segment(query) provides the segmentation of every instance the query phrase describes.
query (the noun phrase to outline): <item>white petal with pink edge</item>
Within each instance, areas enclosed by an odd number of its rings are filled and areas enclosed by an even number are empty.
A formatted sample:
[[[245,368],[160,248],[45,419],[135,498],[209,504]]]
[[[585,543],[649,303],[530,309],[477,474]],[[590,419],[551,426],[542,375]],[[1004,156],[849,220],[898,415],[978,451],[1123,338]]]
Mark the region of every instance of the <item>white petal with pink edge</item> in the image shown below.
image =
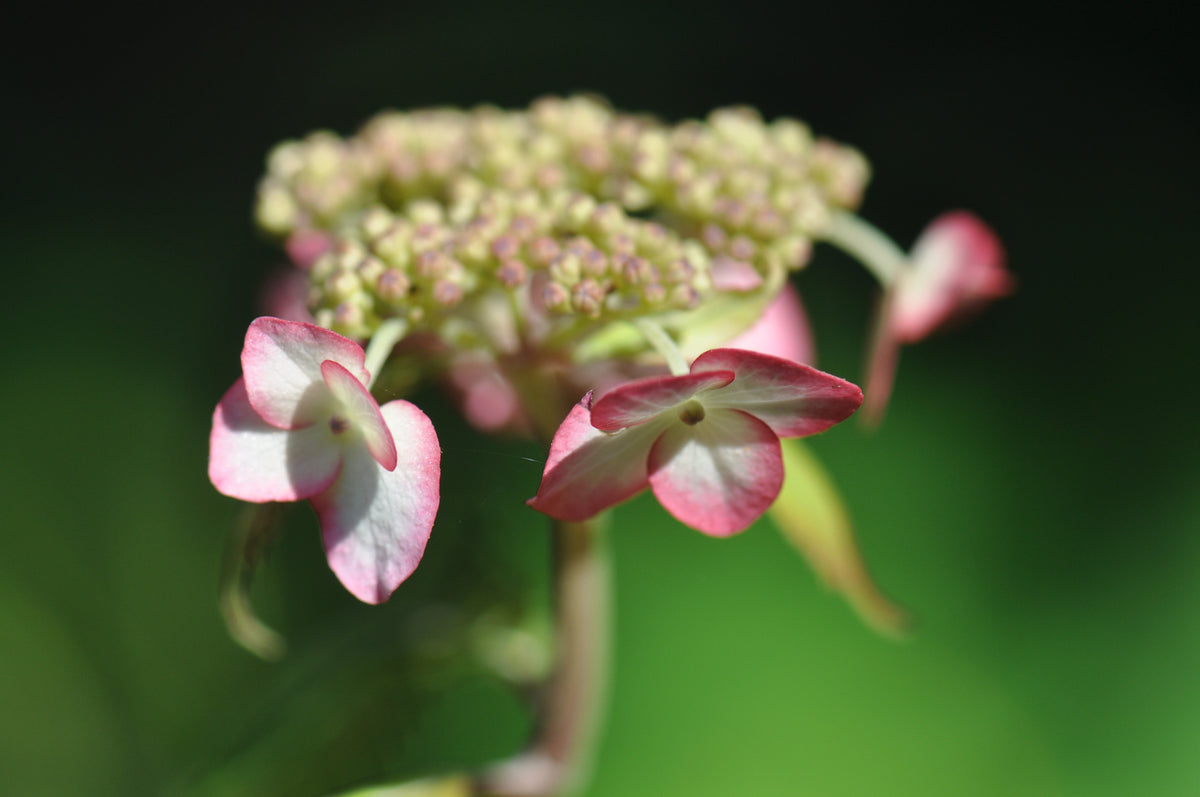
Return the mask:
[[[711,370],[735,372],[735,379],[727,387],[707,393],[702,400],[706,408],[723,408],[744,410],[765,423],[780,437],[802,437],[822,432],[853,414],[862,403],[862,392],[856,385],[808,366],[762,353],[733,349],[716,349],[702,354],[692,365],[693,373]]]
[[[617,386],[596,400],[592,408],[591,423],[599,430],[614,431],[644,423],[664,412],[702,392],[728,385],[734,378],[733,372],[708,369],[709,373],[694,373],[678,376],[651,377],[633,381]]]
[[[929,225],[915,243],[910,257],[911,267],[900,275],[895,286],[888,321],[890,330],[901,343],[911,343],[923,339],[952,317],[979,304],[1008,294],[1013,289],[1013,280],[1004,267],[1004,252],[997,236],[987,225],[970,213],[958,211],[941,215]]]
[[[252,502],[292,501],[311,497],[327,489],[338,475],[342,453],[328,429],[319,424],[302,430],[288,431],[275,428],[261,419],[250,405],[243,380],[239,379],[226,393],[215,410],[210,438],[209,477],[216,488],[225,495]]]
[[[674,424],[655,442],[649,457],[649,479],[653,492],[663,506],[681,522],[712,536],[725,537],[744,530],[766,511],[779,493],[783,479],[782,455],[778,438],[766,424],[743,412],[717,409],[708,413],[703,420],[691,426],[681,423]]]
[[[672,420],[668,419],[644,424],[614,433],[598,431],[592,424],[589,413],[591,393],[572,409],[557,431],[537,494],[527,502],[532,507],[560,520],[579,521],[587,519],[633,496],[647,486],[647,458],[655,439]]]
[[[379,406],[365,386],[340,364],[329,359],[321,364],[321,374],[330,391],[341,405],[341,411],[346,413],[349,424],[362,435],[368,450],[376,461],[387,470],[394,470],[397,464],[397,451],[393,437],[381,415]]]
[[[393,471],[384,470],[364,447],[348,446],[341,474],[328,490],[311,499],[321,521],[323,540],[330,567],[345,587],[362,601],[374,604],[386,601],[393,591],[413,572],[421,560],[434,522],[440,498],[440,447],[430,420],[414,405],[405,401],[392,401],[380,408],[384,421],[403,445],[398,447],[398,463]]]
[[[248,329],[242,354],[242,364],[250,403],[261,417],[273,426],[285,429],[299,428],[314,422],[326,410],[328,397],[321,374],[321,363],[327,360],[338,362],[363,384],[370,380],[364,366],[364,352],[358,344],[326,329],[309,324],[262,316],[253,321]]]

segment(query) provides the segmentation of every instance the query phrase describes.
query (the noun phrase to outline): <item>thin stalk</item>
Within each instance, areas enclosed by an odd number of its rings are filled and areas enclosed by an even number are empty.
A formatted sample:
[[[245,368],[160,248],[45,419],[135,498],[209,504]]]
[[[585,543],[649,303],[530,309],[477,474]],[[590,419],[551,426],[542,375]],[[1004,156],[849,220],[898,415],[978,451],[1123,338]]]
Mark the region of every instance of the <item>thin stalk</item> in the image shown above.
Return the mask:
[[[655,350],[664,357],[673,376],[680,376],[688,374],[690,370],[685,358],[675,341],[671,338],[661,326],[646,319],[639,319],[634,322],[638,329]]]
[[[576,523],[556,521],[553,528],[555,618],[557,639],[557,665],[541,704],[534,741],[527,751],[484,772],[476,782],[474,793],[507,797],[545,797],[571,793],[586,781],[603,712],[610,651],[611,578],[602,522],[596,519]]]
[[[860,261],[884,287],[890,286],[906,266],[907,256],[892,240],[878,229],[854,214],[841,212],[834,215],[830,226],[825,233],[825,240],[837,246]]]
[[[369,388],[373,385],[387,359],[396,345],[408,331],[407,321],[398,318],[394,318],[383,322],[372,336],[368,344],[365,354],[365,367],[370,376],[370,383],[366,386]]]

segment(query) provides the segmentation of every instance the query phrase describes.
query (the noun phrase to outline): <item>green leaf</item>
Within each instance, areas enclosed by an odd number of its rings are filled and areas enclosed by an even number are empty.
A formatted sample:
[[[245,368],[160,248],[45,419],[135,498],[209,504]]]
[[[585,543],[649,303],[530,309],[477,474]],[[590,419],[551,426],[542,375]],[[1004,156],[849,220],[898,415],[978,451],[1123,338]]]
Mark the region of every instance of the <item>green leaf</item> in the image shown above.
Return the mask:
[[[469,777],[458,775],[426,779],[388,786],[379,786],[340,794],[338,797],[468,797],[473,791]]]
[[[875,584],[862,559],[847,510],[830,476],[800,439],[781,440],[785,470],[785,480],[779,496],[768,512],[788,541],[803,553],[817,573],[828,586],[844,595],[862,619],[877,631],[888,636],[899,637],[904,635],[909,625],[908,615],[888,599]]]

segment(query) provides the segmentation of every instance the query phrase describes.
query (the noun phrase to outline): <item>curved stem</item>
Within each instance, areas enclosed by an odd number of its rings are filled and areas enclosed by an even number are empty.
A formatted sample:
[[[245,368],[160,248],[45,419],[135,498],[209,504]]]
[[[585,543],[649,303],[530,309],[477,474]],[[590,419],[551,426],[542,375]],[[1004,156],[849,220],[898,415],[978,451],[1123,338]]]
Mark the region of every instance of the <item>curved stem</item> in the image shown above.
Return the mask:
[[[484,772],[477,780],[475,793],[511,797],[545,797],[571,792],[586,779],[603,710],[609,660],[611,584],[602,520],[596,519],[583,522],[555,522],[553,530],[555,611],[557,638],[557,664],[541,705],[534,742],[527,751]]]
[[[368,389],[374,384],[385,362],[397,343],[407,334],[408,324],[404,319],[394,318],[383,322],[372,336],[368,344],[365,354],[365,367],[370,376],[370,383],[367,385]]]
[[[264,549],[277,531],[282,513],[282,505],[275,503],[248,505],[232,528],[226,546],[220,581],[220,608],[230,636],[244,648],[264,660],[278,660],[285,654],[286,644],[282,636],[259,620],[250,602],[249,590],[255,569]]]
[[[688,374],[690,369],[679,347],[660,325],[646,319],[639,319],[634,322],[638,329],[655,350],[665,358],[671,373],[675,376],[680,376]]]
[[[837,246],[860,261],[877,279],[884,287],[889,286],[906,266],[907,256],[891,239],[875,227],[854,214],[842,212],[834,215],[830,226],[826,231],[825,240]]]

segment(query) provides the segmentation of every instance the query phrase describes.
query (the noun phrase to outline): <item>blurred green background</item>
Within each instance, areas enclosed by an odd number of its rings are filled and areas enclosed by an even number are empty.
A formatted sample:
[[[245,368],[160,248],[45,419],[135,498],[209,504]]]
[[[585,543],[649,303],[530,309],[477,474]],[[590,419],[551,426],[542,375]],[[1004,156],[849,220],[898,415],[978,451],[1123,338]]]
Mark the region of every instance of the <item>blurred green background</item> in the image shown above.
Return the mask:
[[[225,534],[240,510],[205,480],[210,411],[238,372],[237,356],[259,283],[281,257],[254,233],[249,209],[265,153],[274,142],[324,127],[347,133],[380,108],[488,102],[519,108],[540,94],[593,90],[620,107],[680,119],[736,102],[807,120],[818,131],[862,148],[876,169],[863,214],[906,244],[942,209],[970,207],[1001,232],[1021,289],[964,329],[905,351],[890,417],[875,435],[849,424],[814,442],[851,504],[866,557],[882,586],[920,618],[915,638],[901,644],[873,636],[765,523],[728,542],[684,530],[645,496],[614,513],[617,627],[611,707],[589,795],[1180,795],[1200,789],[1200,425],[1196,420],[1197,83],[1181,25],[1141,4],[1137,17],[1012,9],[1003,18],[934,5],[917,14],[886,3],[800,6],[611,3],[567,8],[475,2],[441,6],[344,2],[180,7],[12,10],[5,28],[4,345],[0,580],[0,794],[29,795],[310,795],[489,760],[517,750],[529,728],[521,700],[465,656],[461,630],[488,605],[503,617],[544,601],[547,543],[544,519],[522,506],[540,477],[537,448],[473,436],[432,393],[421,398],[443,435],[446,499],[424,564],[386,607],[364,607],[339,588],[325,566],[312,513],[298,505],[255,586],[256,605],[292,644],[282,664],[260,663],[228,641],[217,613],[216,588]],[[797,281],[809,300],[823,368],[856,379],[871,302],[869,278],[825,247]]]

